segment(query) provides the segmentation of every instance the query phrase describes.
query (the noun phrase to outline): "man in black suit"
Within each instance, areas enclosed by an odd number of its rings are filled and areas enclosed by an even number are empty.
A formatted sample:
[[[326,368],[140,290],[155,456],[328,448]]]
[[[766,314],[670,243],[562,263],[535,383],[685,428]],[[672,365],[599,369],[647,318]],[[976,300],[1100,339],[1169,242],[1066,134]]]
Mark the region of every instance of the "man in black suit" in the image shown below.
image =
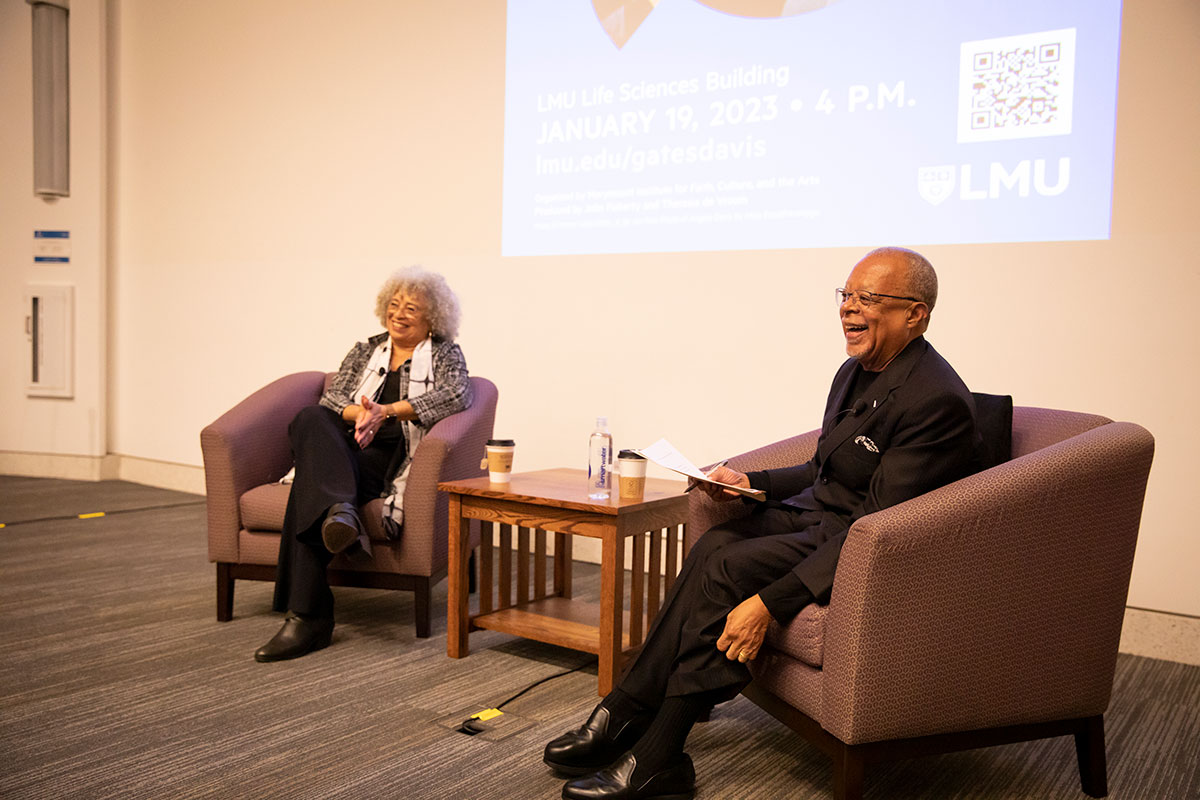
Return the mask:
[[[809,602],[828,603],[840,549],[851,524],[860,517],[917,496],[976,471],[978,438],[972,395],[950,365],[923,338],[937,295],[937,276],[924,256],[899,248],[880,248],[868,254],[854,268],[837,297],[848,359],[837,372],[829,394],[816,454],[804,465],[744,474],[722,466],[709,473],[717,481],[764,490],[767,498],[751,515],[708,530],[694,546],[648,633],[642,650],[628,665],[617,688],[607,695],[583,726],[548,743],[543,761],[563,774],[584,776],[568,782],[562,792],[567,800],[690,798],[694,795],[694,767],[682,747],[692,726],[712,705],[733,698],[751,679],[745,664],[757,656],[771,618],[785,625]],[[701,488],[717,500],[733,500],[733,493],[702,483]]]

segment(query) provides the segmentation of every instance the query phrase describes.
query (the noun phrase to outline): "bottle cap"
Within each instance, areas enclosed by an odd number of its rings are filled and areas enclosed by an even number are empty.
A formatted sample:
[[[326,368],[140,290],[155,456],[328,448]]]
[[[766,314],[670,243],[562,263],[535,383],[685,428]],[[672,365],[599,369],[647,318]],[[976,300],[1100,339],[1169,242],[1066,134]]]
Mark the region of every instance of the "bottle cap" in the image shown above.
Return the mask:
[[[598,429],[607,427],[607,417],[602,416],[596,418],[596,426]]]

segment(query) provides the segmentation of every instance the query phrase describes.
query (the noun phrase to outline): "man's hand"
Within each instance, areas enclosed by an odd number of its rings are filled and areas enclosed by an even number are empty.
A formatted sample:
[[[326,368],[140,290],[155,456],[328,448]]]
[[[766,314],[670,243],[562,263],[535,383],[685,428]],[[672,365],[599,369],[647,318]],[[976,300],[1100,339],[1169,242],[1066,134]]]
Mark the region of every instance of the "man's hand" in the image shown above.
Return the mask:
[[[706,474],[711,479],[719,482],[746,488],[751,488],[748,476],[722,465],[716,467]],[[698,488],[711,498],[717,501],[724,502],[738,498],[742,495],[709,483],[697,482]]]
[[[387,413],[385,404],[374,403],[364,395],[361,399],[361,410],[355,423],[354,439],[361,448],[366,448],[370,443],[386,419]]]
[[[755,594],[731,610],[727,617],[724,630],[717,642],[717,649],[725,653],[727,658],[745,663],[756,658],[761,647],[771,616],[759,595]]]

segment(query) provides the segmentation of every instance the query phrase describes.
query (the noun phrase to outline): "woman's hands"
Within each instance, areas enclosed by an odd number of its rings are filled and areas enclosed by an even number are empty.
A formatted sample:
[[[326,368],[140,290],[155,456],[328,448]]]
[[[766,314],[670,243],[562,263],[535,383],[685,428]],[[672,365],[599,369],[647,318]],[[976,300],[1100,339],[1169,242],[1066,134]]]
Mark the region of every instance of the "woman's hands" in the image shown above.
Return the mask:
[[[367,447],[377,434],[380,428],[389,417],[395,417],[400,420],[417,420],[419,416],[407,400],[401,400],[391,404],[379,404],[362,395],[361,405],[350,404],[344,408],[342,414],[343,420],[354,425],[354,439],[361,449]]]
[[[727,617],[724,630],[717,642],[717,649],[725,653],[727,658],[744,663],[756,658],[761,647],[771,616],[759,595],[755,594],[732,609]]]
[[[365,448],[369,445],[388,416],[387,405],[374,402],[364,395],[361,399],[360,411],[355,422],[355,429],[354,438],[360,448]]]

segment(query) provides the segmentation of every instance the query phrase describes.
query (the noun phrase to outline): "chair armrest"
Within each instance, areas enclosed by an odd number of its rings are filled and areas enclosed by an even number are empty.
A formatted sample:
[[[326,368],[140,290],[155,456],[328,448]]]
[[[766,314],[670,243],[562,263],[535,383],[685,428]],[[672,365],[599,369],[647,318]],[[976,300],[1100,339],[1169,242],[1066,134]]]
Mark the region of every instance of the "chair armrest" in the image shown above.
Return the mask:
[[[1144,494],[1153,452],[1153,438],[1141,426],[1112,422],[856,521],[841,552],[826,624],[820,723],[849,744],[930,734],[1103,714],[1108,704]]]
[[[293,462],[286,429],[299,409],[318,402],[324,385],[325,373],[313,371],[285,376],[254,392],[201,431],[201,440],[206,486],[210,561],[238,562],[237,537],[240,529],[239,498],[244,492],[255,486],[276,481],[285,474]]]
[[[492,434],[498,395],[496,387],[486,378],[471,377],[474,401],[468,409],[440,420],[424,436],[414,455],[404,495],[404,527],[402,542],[406,558],[415,558],[411,568],[430,576],[447,563],[447,547],[448,495],[437,490],[437,482],[480,476],[479,462],[485,451],[485,444]]]
[[[819,431],[814,430],[731,457],[728,461],[729,468],[744,472],[793,466],[807,462],[815,452]],[[726,521],[746,515],[753,508],[750,504],[738,501],[722,502],[714,501],[702,492],[694,491],[689,494],[689,519],[685,551],[707,530]]]

